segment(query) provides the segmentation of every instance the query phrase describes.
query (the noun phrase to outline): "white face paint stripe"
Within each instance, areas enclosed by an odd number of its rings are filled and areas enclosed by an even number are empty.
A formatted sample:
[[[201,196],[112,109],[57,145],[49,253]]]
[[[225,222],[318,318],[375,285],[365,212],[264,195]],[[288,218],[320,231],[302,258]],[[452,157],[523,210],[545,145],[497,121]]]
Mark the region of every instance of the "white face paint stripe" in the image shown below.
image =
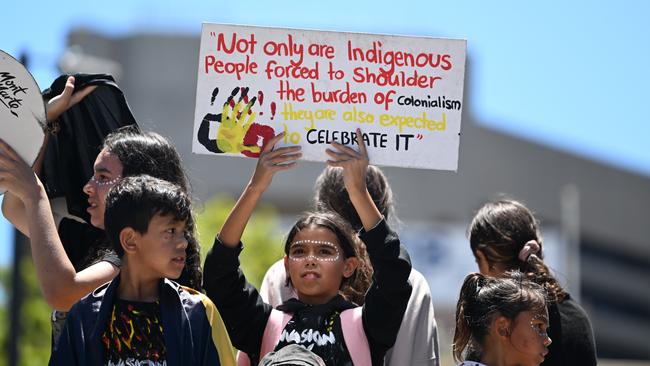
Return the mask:
[[[307,259],[311,258],[315,260],[324,261],[335,261],[339,259],[340,253],[338,247],[333,243],[328,241],[312,240],[302,240],[296,241],[292,243],[289,249],[289,259],[295,261],[307,260]],[[299,257],[297,258],[291,255],[291,248],[295,245],[305,245],[303,244],[318,245],[324,245],[333,248],[336,253],[335,257],[330,257],[324,258],[317,255],[310,254],[304,257]]]

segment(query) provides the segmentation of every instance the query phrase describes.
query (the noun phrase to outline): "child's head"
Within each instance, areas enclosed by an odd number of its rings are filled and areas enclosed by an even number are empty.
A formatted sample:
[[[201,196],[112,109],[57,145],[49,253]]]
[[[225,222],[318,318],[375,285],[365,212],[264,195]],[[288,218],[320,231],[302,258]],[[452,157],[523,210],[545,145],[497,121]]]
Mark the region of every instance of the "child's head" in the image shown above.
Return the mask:
[[[155,276],[178,279],[185,265],[187,242],[187,228],[193,224],[190,200],[185,192],[178,186],[163,180],[144,175],[124,178],[114,185],[107,194],[105,218],[106,231],[116,253],[127,260],[123,262],[144,267]]]
[[[468,232],[471,249],[478,263],[480,272],[485,275],[498,276],[508,270],[519,270],[527,274],[531,280],[543,285],[548,293],[549,301],[554,302],[560,301],[566,295],[543,261],[542,241],[537,221],[529,209],[519,202],[514,200],[503,199],[484,204],[477,212],[470,225]]]
[[[337,213],[344,219],[349,222],[353,229],[360,230],[363,226],[359,217],[354,207],[351,202],[347,191],[345,187],[343,176],[343,169],[338,167],[327,167],[320,175],[317,179],[315,186],[316,193],[314,199],[314,204],[317,211],[331,211]],[[377,167],[369,165],[366,174],[366,183],[368,191],[380,213],[388,220],[394,217],[394,204],[392,191],[386,177],[382,171]]]
[[[545,293],[542,287],[530,281],[519,271],[506,272],[502,277],[488,277],[478,273],[467,275],[461,289],[456,311],[456,326],[453,343],[453,353],[456,360],[461,362],[464,358],[480,362],[483,358],[500,357],[509,364],[538,365],[543,361],[551,341],[547,334],[548,318],[546,307]]]
[[[84,187],[84,192],[89,196],[91,223],[98,228],[104,228],[105,195],[112,186],[123,177],[145,174],[174,183],[187,193],[188,186],[186,176],[182,168],[180,157],[171,143],[165,138],[154,132],[142,132],[131,126],[112,132],[107,136],[94,164],[94,175]]]
[[[155,132],[141,132],[135,127],[129,126],[116,130],[108,135],[94,164],[94,175],[84,187],[84,192],[88,195],[90,219],[93,226],[104,229],[104,216],[106,195],[110,188],[124,177],[140,175],[144,174],[170,182],[180,187],[185,193],[189,194],[189,186],[187,178],[182,166],[180,157],[177,151],[170,141]],[[196,289],[201,289],[201,277],[199,244],[195,237],[195,230],[193,221],[188,223],[188,246],[186,252],[186,266],[179,282]]]
[[[364,245],[347,222],[337,215],[332,213],[319,212],[306,214],[297,221],[288,234],[285,246],[285,265],[288,279],[296,290],[300,299],[305,302],[315,304],[323,303],[340,293],[348,300],[358,304],[362,304],[365,293],[369,286],[372,272]]]

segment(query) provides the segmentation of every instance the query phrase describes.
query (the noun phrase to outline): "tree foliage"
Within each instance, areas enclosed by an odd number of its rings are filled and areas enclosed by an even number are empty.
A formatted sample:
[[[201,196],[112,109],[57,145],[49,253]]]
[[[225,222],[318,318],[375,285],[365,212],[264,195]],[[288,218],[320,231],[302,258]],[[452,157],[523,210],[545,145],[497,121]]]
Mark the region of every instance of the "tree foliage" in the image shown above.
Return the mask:
[[[257,207],[247,226],[242,239],[245,247],[240,257],[241,267],[249,282],[258,288],[266,271],[270,266],[284,255],[282,236],[278,228],[278,215],[273,206],[261,204]],[[219,196],[212,199],[205,203],[203,210],[197,217],[197,226],[203,259],[213,244],[215,236],[227,217],[236,201],[230,197]]]
[[[50,322],[51,310],[42,295],[38,282],[34,266],[29,252],[21,261],[20,270],[23,281],[24,297],[20,317],[20,337],[18,341],[19,349],[19,366],[43,365],[48,363],[51,345],[51,327]],[[0,324],[4,324],[0,329],[0,365],[6,365],[8,361],[8,337],[13,336],[8,334],[10,317],[8,304],[11,294],[11,271],[3,267],[0,271],[0,284],[5,295],[5,300],[0,309]]]

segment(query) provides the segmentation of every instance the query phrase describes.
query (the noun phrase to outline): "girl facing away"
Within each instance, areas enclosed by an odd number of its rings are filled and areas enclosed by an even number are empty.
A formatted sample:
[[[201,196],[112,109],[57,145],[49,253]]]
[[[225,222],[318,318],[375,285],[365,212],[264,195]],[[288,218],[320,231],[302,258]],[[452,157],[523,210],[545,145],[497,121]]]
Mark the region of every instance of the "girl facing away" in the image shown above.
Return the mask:
[[[343,167],[345,184],[353,205],[361,220],[363,228],[357,237],[346,222],[333,213],[308,214],[298,220],[286,237],[284,264],[288,278],[296,292],[298,299],[289,299],[275,309],[263,301],[256,289],[247,282],[239,267],[238,256],[243,247],[239,240],[262,193],[268,188],[275,172],[293,167],[300,156],[299,147],[284,147],[273,150],[274,145],[282,138],[282,133],[270,141],[261,154],[253,176],[225,222],[206,258],[204,274],[204,287],[222,315],[234,346],[248,355],[254,365],[269,352],[276,351],[290,344],[299,344],[321,357],[327,365],[382,365],[385,351],[393,345],[411,292],[408,278],[411,267],[407,252],[400,244],[398,237],[389,227],[372,200],[366,187],[367,154],[360,130],[356,130],[360,151],[335,143],[331,144],[336,149],[328,149],[329,165]],[[370,273],[364,252],[364,243],[368,258],[374,268],[372,283],[368,284]],[[367,290],[363,307],[351,301]],[[245,357],[240,357],[241,364],[247,364]]]
[[[547,347],[552,343],[547,331],[549,321],[546,307],[545,292],[541,286],[528,280],[518,271],[509,272],[498,278],[485,276],[477,273],[468,275],[465,279],[460,292],[456,310],[456,326],[453,341],[453,358],[463,366],[504,366],[509,365],[536,366],[540,364],[548,353]]]
[[[547,366],[564,365],[580,365],[591,366],[597,364],[596,349],[591,323],[585,311],[557,281],[543,260],[543,243],[538,223],[530,210],[520,202],[508,199],[503,199],[485,203],[478,211],[472,221],[468,230],[470,245],[481,273],[489,276],[498,277],[507,271],[518,270],[525,274],[527,278],[543,287],[547,296],[550,327],[549,334],[553,341],[543,365]]]

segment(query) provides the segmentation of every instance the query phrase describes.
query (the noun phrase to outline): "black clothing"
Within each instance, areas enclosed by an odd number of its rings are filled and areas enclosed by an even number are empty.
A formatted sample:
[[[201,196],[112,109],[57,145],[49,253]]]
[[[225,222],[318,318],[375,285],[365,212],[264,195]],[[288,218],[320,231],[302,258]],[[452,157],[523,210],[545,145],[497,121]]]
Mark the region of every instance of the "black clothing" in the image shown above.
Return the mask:
[[[161,316],[160,301],[148,302],[129,301],[117,298],[115,301],[105,329],[102,335],[102,343],[104,347],[107,365],[128,365],[133,364],[166,365],[166,349]]]
[[[279,341],[274,351],[278,351],[289,344],[298,344],[319,355],[330,364],[341,366],[354,366],[345,342],[336,340],[344,340],[340,315],[345,310],[357,307],[339,295],[327,303],[313,306],[302,302],[296,299],[289,299],[276,309],[293,315],[283,330]]]
[[[386,222],[382,220],[376,227],[367,232],[362,230],[360,237],[366,245],[369,257],[374,269],[373,282],[366,296],[362,314],[363,327],[370,346],[370,351],[373,365],[383,365],[383,358],[387,350],[394,344],[411,291],[408,277],[411,269],[410,260],[405,248],[401,246],[397,234],[390,230]],[[234,346],[246,353],[253,359],[253,365],[258,360],[264,332],[272,307],[264,302],[255,288],[247,282],[239,266],[238,256],[242,249],[242,245],[232,248],[223,245],[217,238],[213,247],[207,255],[204,270],[204,287],[207,294],[216,305],[223,318]],[[296,302],[287,302],[277,309],[292,309]],[[333,365],[321,354],[315,349],[315,353],[322,357],[328,365]],[[302,314],[301,310],[296,310],[294,314]],[[338,351],[346,351],[341,347]],[[338,340],[344,342],[343,337]]]
[[[584,309],[568,295],[559,303],[553,303],[548,305],[549,317],[549,325],[548,334],[552,341],[549,347],[549,352],[541,366],[591,366],[597,364],[596,349],[592,327],[588,317]]]
[[[118,267],[121,265],[120,259],[114,251],[110,247],[104,231],[89,224],[79,222],[75,220],[67,218],[63,218],[59,225],[58,233],[66,253],[76,270],[78,272],[100,261],[106,261]]]
[[[122,92],[111,75],[103,74],[75,74],[75,92],[92,85],[99,86],[78,103],[61,114],[58,119],[60,130],[57,134],[51,136],[45,152],[41,178],[49,198],[65,197],[68,209],[71,214],[89,221],[89,216],[86,210],[88,206],[86,196],[83,192],[83,187],[93,174],[93,165],[105,138],[109,133],[123,126],[137,124]],[[44,99],[48,100],[63,92],[68,76],[61,74],[43,94]]]

